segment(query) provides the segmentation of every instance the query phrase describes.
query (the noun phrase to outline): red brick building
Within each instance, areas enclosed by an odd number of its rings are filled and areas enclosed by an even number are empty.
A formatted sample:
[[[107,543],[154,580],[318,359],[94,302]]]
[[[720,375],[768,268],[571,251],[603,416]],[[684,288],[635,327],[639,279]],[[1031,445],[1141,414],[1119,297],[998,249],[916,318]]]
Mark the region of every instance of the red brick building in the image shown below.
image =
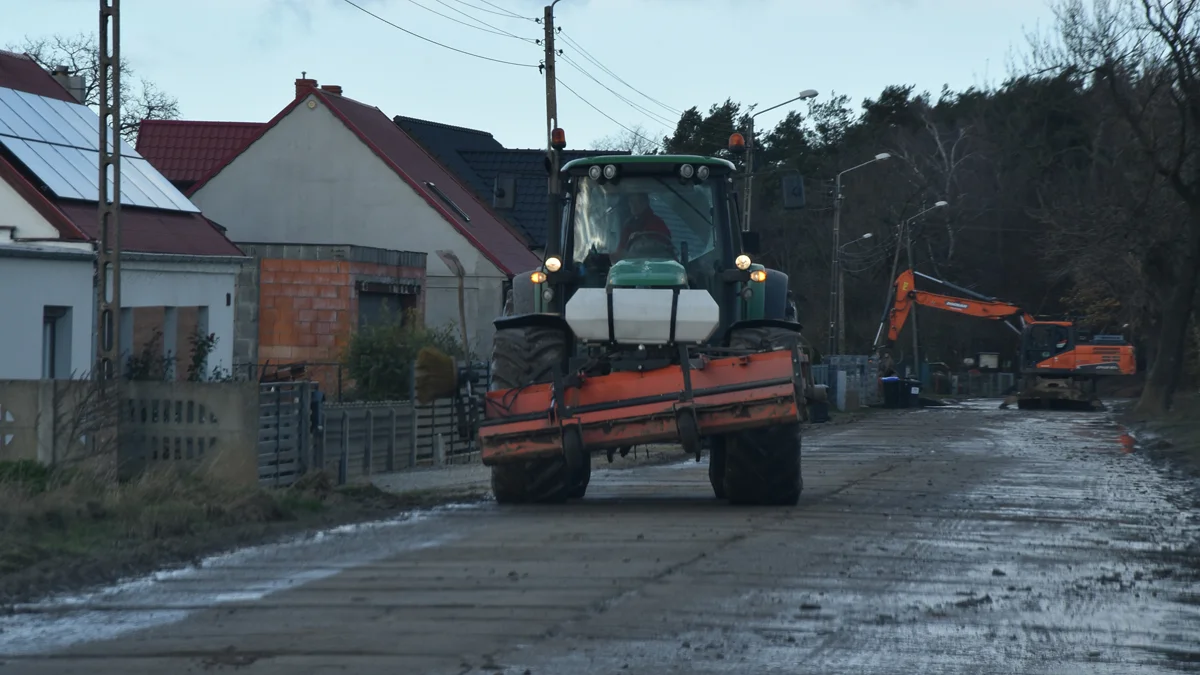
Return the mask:
[[[239,279],[235,331],[237,337],[235,351],[245,367],[261,372],[281,366],[304,364],[308,373],[322,383],[324,390],[334,392],[338,383],[338,362],[353,331],[384,318],[388,312],[424,311],[425,254],[354,246],[271,244],[246,244],[241,247],[256,263],[246,267]]]

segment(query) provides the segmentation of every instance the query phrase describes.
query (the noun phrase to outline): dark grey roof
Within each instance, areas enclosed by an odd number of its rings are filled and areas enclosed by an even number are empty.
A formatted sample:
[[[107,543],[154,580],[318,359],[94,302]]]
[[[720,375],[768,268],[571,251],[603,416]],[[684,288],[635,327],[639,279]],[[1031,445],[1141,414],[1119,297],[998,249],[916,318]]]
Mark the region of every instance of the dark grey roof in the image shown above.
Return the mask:
[[[545,245],[547,225],[547,178],[544,166],[545,151],[534,149],[505,149],[490,133],[423,120],[398,116],[393,120],[487,203],[494,204],[493,195],[497,177],[512,176],[516,184],[513,208],[495,208],[496,212],[529,238],[536,249]],[[583,157],[610,154],[630,154],[626,152],[590,150],[563,150],[562,163]]]

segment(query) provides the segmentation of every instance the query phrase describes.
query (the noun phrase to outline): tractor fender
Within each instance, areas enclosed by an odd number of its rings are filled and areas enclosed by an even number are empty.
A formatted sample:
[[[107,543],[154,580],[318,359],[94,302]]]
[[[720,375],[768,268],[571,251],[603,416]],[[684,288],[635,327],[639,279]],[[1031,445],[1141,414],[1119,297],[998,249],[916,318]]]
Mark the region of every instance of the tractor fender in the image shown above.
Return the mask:
[[[764,282],[765,288],[764,319],[777,319],[782,320],[786,318],[788,310],[788,296],[789,276],[782,271],[766,268],[767,276]]]
[[[561,315],[557,314],[528,312],[528,313],[496,318],[493,323],[496,330],[513,329],[521,329],[531,327],[543,327],[560,329],[570,338],[572,332],[565,318]]]
[[[510,302],[506,302],[505,311],[505,316],[517,316],[535,313],[535,298],[536,292],[531,276],[535,269],[513,276],[510,292]]]
[[[794,331],[798,333],[802,333],[803,327],[800,323],[785,320],[781,318],[777,319],[767,318],[762,319],[753,319],[736,321],[729,326],[724,332],[721,339],[721,345],[728,345],[732,335],[736,330],[767,327],[778,328]]]

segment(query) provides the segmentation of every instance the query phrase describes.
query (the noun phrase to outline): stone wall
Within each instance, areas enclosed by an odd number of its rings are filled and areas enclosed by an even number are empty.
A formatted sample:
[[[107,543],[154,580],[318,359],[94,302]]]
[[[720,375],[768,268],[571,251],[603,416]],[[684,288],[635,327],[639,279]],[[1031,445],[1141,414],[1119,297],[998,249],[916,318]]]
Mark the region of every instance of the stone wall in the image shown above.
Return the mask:
[[[257,383],[151,382],[121,382],[111,384],[111,393],[100,395],[92,382],[51,380],[0,380],[0,461],[33,460],[49,465],[60,465],[88,459],[114,461],[122,475],[129,476],[151,465],[169,463],[218,471],[233,482],[253,482],[258,480],[259,390]],[[115,417],[119,420],[120,440],[110,439],[105,433]]]

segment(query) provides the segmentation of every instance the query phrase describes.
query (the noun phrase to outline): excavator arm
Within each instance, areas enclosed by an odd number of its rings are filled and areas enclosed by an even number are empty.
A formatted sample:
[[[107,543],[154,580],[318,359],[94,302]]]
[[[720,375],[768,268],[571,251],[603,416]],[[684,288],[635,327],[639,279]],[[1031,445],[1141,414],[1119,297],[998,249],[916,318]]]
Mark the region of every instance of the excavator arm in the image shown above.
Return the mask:
[[[911,270],[905,270],[896,279],[891,294],[891,305],[886,313],[877,338],[882,336],[885,324],[887,331],[887,343],[875,345],[877,349],[893,342],[897,339],[914,305],[918,305],[985,319],[1002,320],[1019,335],[1025,324],[1032,322],[1034,318],[1017,305],[978,294],[974,292]],[[916,276],[948,286],[973,297],[967,298],[940,294],[917,290],[915,286]],[[1016,327],[1009,319],[1017,318],[1021,325]]]

